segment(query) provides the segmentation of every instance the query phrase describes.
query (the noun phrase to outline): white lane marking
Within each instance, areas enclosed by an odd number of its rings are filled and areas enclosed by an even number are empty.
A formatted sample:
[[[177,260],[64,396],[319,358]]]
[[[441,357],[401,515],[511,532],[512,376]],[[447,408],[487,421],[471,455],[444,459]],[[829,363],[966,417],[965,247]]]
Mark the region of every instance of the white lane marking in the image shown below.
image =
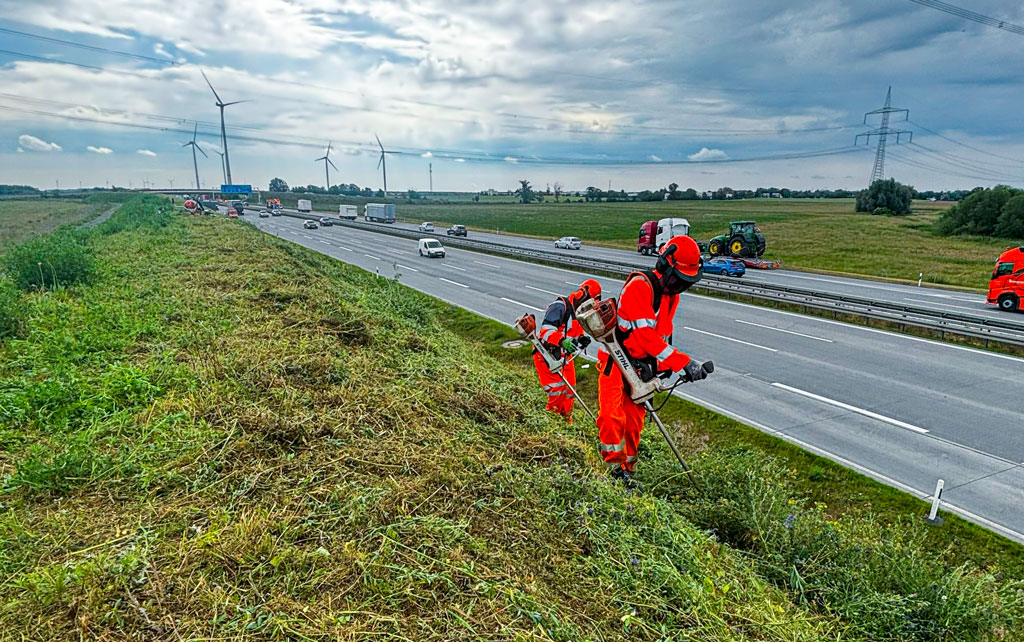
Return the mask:
[[[926,343],[941,347],[984,355],[996,358],[1024,363],[1024,358],[933,340],[868,327],[860,325],[835,321],[814,316],[783,311],[768,307],[759,306],[707,296],[696,295],[688,295],[706,300],[743,307],[761,312],[769,312],[811,321],[840,326],[846,328],[881,334],[902,339]]]
[[[690,327],[684,327],[683,329],[711,336],[725,340],[742,344],[761,349],[775,353],[779,351],[778,350],[760,345],[737,339],[705,331]]]
[[[346,246],[337,245],[338,248],[348,251],[355,251],[351,248],[345,247]]]
[[[921,434],[929,434],[928,430],[915,425],[911,424],[836,400],[777,382],[772,382],[771,386],[778,388],[840,408],[870,418],[880,421]]]
[[[447,268],[465,272],[467,270],[463,268],[448,264],[441,264],[444,265],[442,266]]]
[[[919,292],[914,294],[917,296],[924,296],[969,302],[984,303],[980,298],[970,298],[963,296],[955,296],[944,294],[933,294],[925,292]]]
[[[380,257],[374,256],[375,255],[365,254],[364,252],[363,256],[376,260],[384,260]]]
[[[524,307],[537,311],[544,312],[544,310],[515,300],[504,297],[499,297],[504,301],[518,305]]]
[[[540,292],[557,296],[560,296],[560,293],[555,292],[527,285],[525,285],[526,288]]]
[[[395,265],[400,268],[415,272],[419,272],[419,270],[411,267],[396,263]]]
[[[478,261],[474,260],[473,262],[477,264],[483,265],[494,268],[500,269],[500,266],[480,261]]]
[[[463,288],[468,288],[469,286],[458,282],[452,281],[448,279],[441,277],[439,277],[440,280]]]
[[[904,297],[904,300],[949,308],[954,308],[972,311],[978,313],[987,313],[991,314],[995,311],[990,308],[984,308],[980,305],[975,307],[971,307],[953,304],[928,301],[906,297]]]
[[[319,240],[319,242],[320,242],[327,245],[333,245],[330,242],[322,240]]]
[[[834,343],[834,341],[832,340],[802,333],[760,324],[739,319],[734,319],[734,321],[742,324],[754,326],[780,332],[803,337],[823,342]]]

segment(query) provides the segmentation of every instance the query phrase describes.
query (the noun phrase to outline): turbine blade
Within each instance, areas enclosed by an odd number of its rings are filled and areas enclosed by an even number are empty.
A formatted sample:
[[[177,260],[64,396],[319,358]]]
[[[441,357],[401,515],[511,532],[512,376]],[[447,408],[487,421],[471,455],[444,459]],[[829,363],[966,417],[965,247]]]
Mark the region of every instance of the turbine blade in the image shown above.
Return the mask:
[[[384,158],[384,154],[382,153],[378,162],[377,169],[380,169],[382,162],[383,164]]]
[[[198,123],[195,124],[193,139],[191,140],[194,142],[195,142],[197,133]]]
[[[382,144],[378,136],[375,134],[375,135],[376,140],[383,154],[384,150],[384,149]]]
[[[316,159],[315,158],[315,162],[323,161],[324,160],[328,160],[327,157],[320,157]]]
[[[215,97],[219,106],[222,102],[205,73],[201,68],[201,73]]]
[[[330,159],[326,159],[329,164],[337,170],[339,170],[338,169],[334,163]]]
[[[196,149],[206,157],[208,158],[208,156],[204,150],[203,150],[199,144],[195,143],[194,144]]]
[[[223,107],[246,102],[252,102],[249,98],[244,100],[240,100],[222,104]]]
[[[192,144],[192,142],[188,142],[184,144],[183,143],[182,147],[186,147]]]

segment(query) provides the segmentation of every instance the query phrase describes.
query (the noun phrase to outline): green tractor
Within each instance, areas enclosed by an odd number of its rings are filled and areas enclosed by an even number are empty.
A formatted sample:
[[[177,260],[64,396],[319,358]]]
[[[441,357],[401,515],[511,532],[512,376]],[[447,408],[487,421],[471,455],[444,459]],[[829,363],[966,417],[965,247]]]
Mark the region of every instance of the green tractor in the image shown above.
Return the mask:
[[[766,241],[764,236],[752,221],[730,222],[729,233],[712,238],[709,242],[707,248],[709,253],[713,256],[729,256],[739,258],[760,258],[766,250]]]

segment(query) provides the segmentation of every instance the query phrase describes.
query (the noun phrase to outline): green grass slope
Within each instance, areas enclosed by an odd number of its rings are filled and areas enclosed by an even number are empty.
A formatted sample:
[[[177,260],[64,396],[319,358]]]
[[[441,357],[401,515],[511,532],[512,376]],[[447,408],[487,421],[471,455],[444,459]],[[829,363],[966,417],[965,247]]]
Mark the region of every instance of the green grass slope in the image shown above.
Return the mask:
[[[710,495],[695,498],[656,441],[649,447],[651,492],[628,494],[606,482],[585,421],[569,427],[542,412],[542,396],[526,367],[511,367],[448,328],[455,310],[403,287],[224,219],[173,218],[168,207],[153,199],[128,205],[88,235],[98,268],[91,283],[25,295],[31,310],[25,333],[0,347],[0,640],[94,639],[425,640],[477,639],[638,640],[1010,640],[1020,632],[1022,588],[995,567],[983,570],[917,546],[913,531],[868,520],[818,519],[799,497],[781,502],[800,519],[749,530],[743,500],[756,509],[789,496],[785,471],[749,454],[706,452],[699,467]],[[752,513],[777,522],[778,510]]]

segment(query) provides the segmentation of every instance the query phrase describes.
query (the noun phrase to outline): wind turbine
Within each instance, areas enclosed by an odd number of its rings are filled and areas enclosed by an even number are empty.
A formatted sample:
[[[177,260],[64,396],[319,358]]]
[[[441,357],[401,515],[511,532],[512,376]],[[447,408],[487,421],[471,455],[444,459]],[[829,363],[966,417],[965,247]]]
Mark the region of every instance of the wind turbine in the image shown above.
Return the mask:
[[[331,150],[331,142],[330,140],[325,154],[323,157],[315,159],[315,162],[324,161],[325,163],[325,168],[326,180],[327,182],[325,187],[329,191],[330,187],[329,174],[329,169],[328,164],[333,167],[337,170],[338,169],[334,164],[329,158],[329,154]]]
[[[194,164],[194,168],[196,181],[196,190],[198,191],[201,189],[199,180],[196,150],[197,150],[208,158],[208,156],[196,142],[197,129],[198,125],[195,125],[193,139],[181,146],[186,147],[191,146]]]
[[[227,184],[227,176],[225,166],[225,152],[219,151],[215,148],[212,149],[221,157],[222,163],[222,167],[223,179]]]
[[[215,104],[219,107],[220,115],[222,138],[222,143],[224,166],[224,171],[228,184],[232,184],[231,179],[230,164],[227,145],[225,124],[224,117],[224,107],[248,101],[244,100],[224,103],[219,96],[206,76],[204,71],[200,70],[216,100]]]
[[[384,149],[379,137],[375,133],[375,137],[380,148],[381,152],[380,158],[377,167],[383,169],[384,196],[387,197],[388,189],[387,191],[386,172],[386,153],[393,153]]]

